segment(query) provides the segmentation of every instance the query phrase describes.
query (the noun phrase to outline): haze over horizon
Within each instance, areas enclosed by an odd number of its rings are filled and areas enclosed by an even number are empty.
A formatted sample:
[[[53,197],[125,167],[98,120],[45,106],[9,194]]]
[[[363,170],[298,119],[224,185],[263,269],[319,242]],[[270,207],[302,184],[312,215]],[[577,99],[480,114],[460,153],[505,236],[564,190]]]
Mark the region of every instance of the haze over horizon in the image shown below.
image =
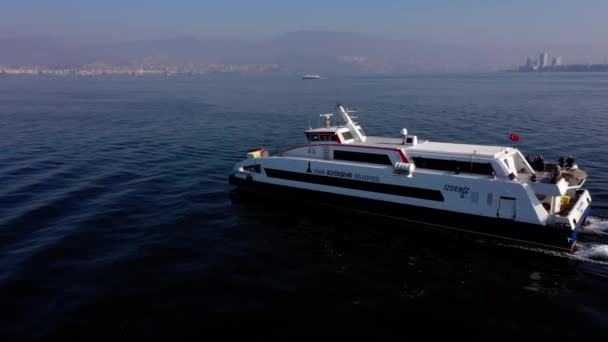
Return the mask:
[[[396,58],[389,63],[411,66],[428,61],[440,69],[497,69],[516,66],[525,62],[525,58],[546,51],[552,56],[561,56],[569,63],[601,63],[608,59],[608,47],[604,39],[608,31],[608,21],[603,19],[608,12],[608,1],[591,0],[580,3],[562,0],[491,2],[474,0],[429,2],[386,0],[370,3],[358,0],[310,1],[296,3],[268,0],[253,2],[242,0],[209,1],[179,0],[170,2],[135,0],[124,2],[114,0],[82,2],[70,0],[47,2],[31,0],[4,0],[0,14],[0,37],[5,46],[30,46],[22,52],[0,52],[0,63],[12,63],[35,51],[36,43],[14,42],[21,39],[46,39],[40,45],[52,46],[54,41],[67,48],[60,52],[45,54],[54,58],[66,57],[73,51],[84,50],[75,46],[104,46],[110,50],[133,42],[174,41],[188,37],[203,41],[221,41],[217,55],[244,62],[246,56],[256,56],[252,60],[277,63],[276,54],[286,45],[268,44],[288,37],[304,39],[298,43],[314,42],[312,49],[335,45],[337,40],[346,37],[351,40],[352,51],[346,57],[364,59],[386,68],[388,61],[375,58],[383,52],[374,50],[397,45],[401,49],[388,51]],[[97,56],[88,58],[72,58],[74,62],[100,60],[118,54],[96,49]],[[165,47],[149,48],[144,51],[152,55],[175,55]],[[182,62],[194,60],[218,60],[202,54],[176,59]],[[264,48],[273,53],[272,58],[261,58],[259,50]],[[145,54],[125,54],[121,59],[146,58]],[[334,38],[321,43],[324,33]],[[208,43],[203,49],[207,53],[210,47]],[[54,60],[51,64],[62,64]]]

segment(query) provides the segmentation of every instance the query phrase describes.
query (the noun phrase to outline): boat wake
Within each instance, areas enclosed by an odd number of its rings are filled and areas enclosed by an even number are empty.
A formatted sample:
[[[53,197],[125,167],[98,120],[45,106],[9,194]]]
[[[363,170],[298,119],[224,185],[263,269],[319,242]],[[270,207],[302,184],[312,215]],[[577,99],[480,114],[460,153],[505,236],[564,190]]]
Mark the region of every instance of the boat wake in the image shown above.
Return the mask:
[[[603,261],[608,261],[608,244],[583,244],[578,250],[574,252],[574,255],[581,258],[588,259]]]
[[[608,262],[608,220],[595,217],[589,217],[587,222],[580,231],[579,236],[579,241],[576,246],[573,254],[578,257],[586,259],[597,260]]]
[[[573,254],[577,258],[585,260],[590,260],[608,263],[608,220],[595,217],[588,217],[588,223],[583,228],[581,232],[581,238],[583,238],[582,242],[577,244],[576,249]],[[589,238],[590,242],[585,242],[585,238]]]
[[[540,247],[533,247],[525,245],[521,245],[516,243],[497,243],[500,245],[541,253],[549,255],[567,258],[599,265],[608,266],[608,219],[604,219],[595,217],[589,217],[588,222],[581,231],[579,235],[579,240],[576,244],[575,248],[570,252],[561,252],[547,249]]]
[[[588,223],[589,224],[585,225],[584,230],[591,231],[608,232],[608,220],[595,217],[589,217],[588,219]]]

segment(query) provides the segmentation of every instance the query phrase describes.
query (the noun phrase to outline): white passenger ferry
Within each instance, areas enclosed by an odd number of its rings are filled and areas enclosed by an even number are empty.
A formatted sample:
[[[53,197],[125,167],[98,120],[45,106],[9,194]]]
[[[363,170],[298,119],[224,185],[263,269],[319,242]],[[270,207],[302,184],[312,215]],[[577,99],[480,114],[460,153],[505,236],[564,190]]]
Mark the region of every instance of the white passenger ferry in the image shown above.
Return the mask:
[[[367,136],[351,112],[338,103],[339,117],[332,123],[333,114],[322,114],[325,124],[321,127],[304,131],[308,143],[287,149],[275,155],[270,155],[266,149],[252,150],[243,161],[236,163],[228,181],[242,189],[260,191],[303,199],[397,218],[412,222],[429,224],[444,229],[449,229],[518,241],[563,250],[571,250],[590,212],[591,196],[583,187],[588,174],[575,164],[561,165],[547,164],[534,168],[518,149],[512,147],[464,144],[426,141],[402,129],[399,137]]]
[[[302,79],[319,79],[321,78],[320,75],[311,73],[309,73],[307,74],[302,76]]]

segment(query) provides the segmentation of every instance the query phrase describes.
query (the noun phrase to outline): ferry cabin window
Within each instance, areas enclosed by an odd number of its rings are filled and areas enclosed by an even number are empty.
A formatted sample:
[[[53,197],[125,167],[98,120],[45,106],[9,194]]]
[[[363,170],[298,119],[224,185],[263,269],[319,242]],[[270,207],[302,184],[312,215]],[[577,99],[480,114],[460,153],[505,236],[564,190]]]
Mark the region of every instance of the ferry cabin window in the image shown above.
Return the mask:
[[[243,167],[243,169],[248,171],[253,172],[260,173],[261,171],[261,166],[257,164],[256,165],[252,165]]]
[[[341,133],[344,140],[349,140],[353,139],[353,137],[351,133],[349,132],[345,132]]]
[[[384,154],[363,153],[337,150],[334,150],[334,160],[343,160],[367,163],[389,165],[393,165],[388,155]]]
[[[492,205],[493,199],[493,193],[488,193],[487,196],[487,203],[488,205]]]
[[[311,142],[324,141],[337,141],[336,137],[335,135],[321,134],[312,134],[308,133],[307,135],[306,133],[307,139],[307,140]]]
[[[462,161],[448,160],[436,159],[420,157],[413,157],[412,159],[417,168],[422,168],[436,170],[466,173],[490,175],[494,170],[490,163],[466,162]]]

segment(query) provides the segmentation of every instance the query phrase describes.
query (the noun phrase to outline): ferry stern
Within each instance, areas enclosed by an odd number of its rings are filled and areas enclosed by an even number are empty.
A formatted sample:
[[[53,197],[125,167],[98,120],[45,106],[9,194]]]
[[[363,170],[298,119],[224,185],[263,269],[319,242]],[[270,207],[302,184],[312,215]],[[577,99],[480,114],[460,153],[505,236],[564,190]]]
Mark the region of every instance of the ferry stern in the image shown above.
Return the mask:
[[[582,188],[586,181],[587,177],[587,172],[581,169],[575,164],[571,164],[565,167],[563,162],[557,163],[546,163],[539,158],[531,163],[534,171],[530,177],[530,184],[543,207],[548,213],[546,225],[560,228],[566,228],[573,232],[570,240],[573,246],[577,241],[580,232],[584,227],[590,214],[592,201],[590,193],[587,189]]]

